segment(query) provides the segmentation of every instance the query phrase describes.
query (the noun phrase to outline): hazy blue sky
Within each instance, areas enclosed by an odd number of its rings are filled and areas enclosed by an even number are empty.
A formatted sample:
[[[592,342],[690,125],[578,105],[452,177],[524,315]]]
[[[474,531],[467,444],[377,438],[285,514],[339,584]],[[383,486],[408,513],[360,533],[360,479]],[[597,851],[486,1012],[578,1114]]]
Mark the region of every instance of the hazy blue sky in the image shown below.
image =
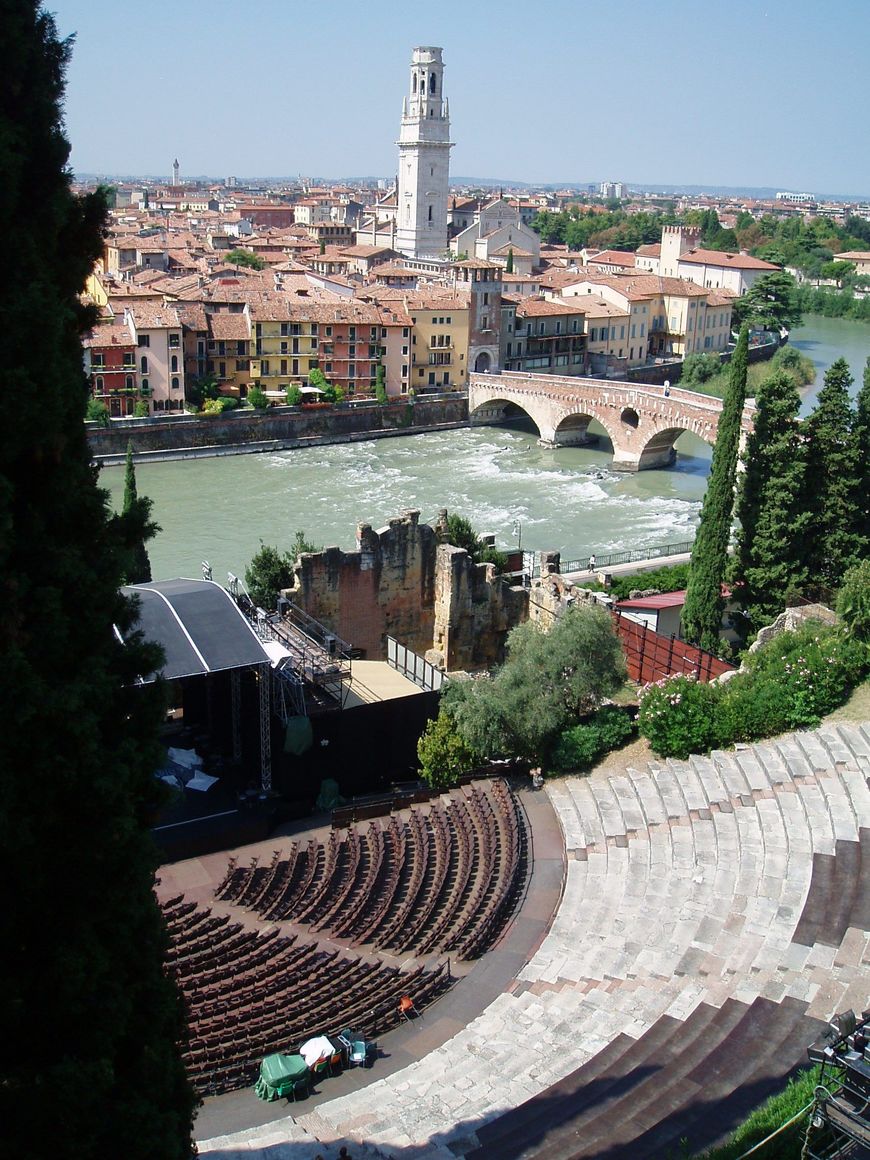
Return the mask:
[[[428,43],[444,47],[445,91],[451,104],[452,174],[548,182],[597,180],[767,186],[809,192],[870,193],[866,77],[870,24],[869,0],[734,0],[724,5],[693,0],[461,0],[381,0],[373,5],[359,0],[268,0],[192,2],[188,0],[48,0],[62,35],[77,34],[67,91],[67,127],[78,172],[168,175],[176,155],[183,175],[392,175],[397,167],[395,142],[412,46]]]

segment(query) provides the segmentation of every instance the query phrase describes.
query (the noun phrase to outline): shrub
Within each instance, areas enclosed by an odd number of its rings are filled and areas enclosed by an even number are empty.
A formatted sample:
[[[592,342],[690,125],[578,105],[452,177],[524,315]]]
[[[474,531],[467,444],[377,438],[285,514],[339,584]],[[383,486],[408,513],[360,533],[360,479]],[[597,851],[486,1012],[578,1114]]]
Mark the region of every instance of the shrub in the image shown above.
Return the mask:
[[[680,385],[691,388],[693,384],[706,382],[721,371],[721,361],[719,357],[708,353],[694,353],[689,355],[684,359],[682,373],[680,379]]]
[[[745,711],[751,718],[752,710],[746,706],[753,698],[761,695],[761,690],[775,684],[784,692],[785,716],[780,729],[814,727],[822,717],[843,703],[866,669],[867,657],[861,642],[842,633],[838,628],[811,622],[793,632],[782,634],[745,658],[746,671],[729,683],[730,698],[737,698],[737,715]]]
[[[287,404],[291,406],[300,406],[303,400],[303,395],[298,385],[292,385],[287,388],[286,397]]]
[[[798,386],[807,386],[815,380],[816,371],[813,362],[797,348],[789,345],[785,345],[779,348],[771,360],[770,367],[780,370],[787,370],[795,379]]]
[[[683,563],[629,576],[614,578],[610,592],[618,600],[627,599],[632,590],[656,589],[661,592],[680,591],[688,586],[690,563]]]
[[[221,396],[214,399],[207,399],[203,405],[202,413],[208,415],[219,415],[227,411],[237,408],[239,404],[237,398],[226,396]]]
[[[133,416],[137,418],[149,417],[150,413],[150,405],[146,400],[140,399],[135,405]]]
[[[859,564],[849,569],[844,575],[837,601],[837,611],[848,633],[854,638],[870,646],[870,559],[866,559]]]
[[[265,394],[261,389],[254,387],[248,391],[248,401],[253,408],[261,411],[266,409],[268,405],[268,400]]]
[[[95,399],[90,399],[87,404],[86,413],[86,420],[95,422],[106,428],[109,424],[109,410],[105,403]]]
[[[475,755],[459,733],[449,712],[442,706],[437,718],[428,721],[425,729],[418,741],[417,747],[421,776],[426,783],[434,788],[448,788],[456,784],[460,775],[473,769],[477,763]]]
[[[641,734],[648,739],[655,752],[661,756],[684,758],[693,753],[706,752],[720,744],[722,739],[718,713],[722,692],[720,687],[698,682],[692,677],[680,675],[647,685],[641,692],[638,724]]]
[[[551,763],[554,770],[564,772],[589,768],[608,753],[622,744],[636,732],[636,726],[627,713],[615,706],[604,706],[585,723],[576,725],[563,733],[553,752]]]

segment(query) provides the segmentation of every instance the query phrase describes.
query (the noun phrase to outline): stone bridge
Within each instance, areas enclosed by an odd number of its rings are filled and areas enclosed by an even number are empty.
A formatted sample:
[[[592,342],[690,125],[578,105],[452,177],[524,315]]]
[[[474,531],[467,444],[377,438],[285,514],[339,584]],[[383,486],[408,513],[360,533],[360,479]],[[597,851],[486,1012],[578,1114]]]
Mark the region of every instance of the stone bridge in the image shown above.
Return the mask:
[[[667,466],[675,460],[674,441],[687,430],[711,445],[715,443],[722,400],[674,386],[666,397],[662,387],[589,378],[531,374],[512,372],[471,373],[469,381],[469,417],[472,425],[501,423],[523,412],[537,425],[541,442],[547,445],[574,445],[596,442],[597,436],[587,430],[592,419],[602,426],[613,446],[613,469],[631,471]],[[742,422],[744,439],[752,425],[753,406],[745,407]]]

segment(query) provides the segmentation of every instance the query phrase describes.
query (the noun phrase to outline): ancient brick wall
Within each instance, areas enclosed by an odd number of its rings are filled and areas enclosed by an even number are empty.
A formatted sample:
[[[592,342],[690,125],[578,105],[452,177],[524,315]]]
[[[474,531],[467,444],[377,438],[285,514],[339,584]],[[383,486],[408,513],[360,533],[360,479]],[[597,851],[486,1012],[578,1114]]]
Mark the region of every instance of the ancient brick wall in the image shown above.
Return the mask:
[[[493,564],[474,564],[466,551],[448,544],[440,544],[437,549],[434,602],[434,635],[427,659],[447,670],[488,668],[504,660],[504,646],[507,632],[527,618],[527,590],[520,586],[511,586],[496,575]]]
[[[431,526],[419,523],[419,511],[406,511],[379,531],[364,523],[357,528],[357,550],[349,553],[335,547],[301,556],[296,568],[296,581],[288,594],[294,602],[371,659],[385,659],[387,634],[422,655],[432,646],[434,619],[434,599],[437,534]]]

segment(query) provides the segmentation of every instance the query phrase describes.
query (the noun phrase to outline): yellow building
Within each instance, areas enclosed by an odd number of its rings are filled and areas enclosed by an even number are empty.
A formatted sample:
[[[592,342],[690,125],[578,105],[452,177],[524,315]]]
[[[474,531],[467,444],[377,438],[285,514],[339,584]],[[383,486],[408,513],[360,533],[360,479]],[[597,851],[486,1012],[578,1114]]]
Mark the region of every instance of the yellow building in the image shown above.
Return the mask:
[[[410,385],[416,391],[425,388],[439,387],[448,389],[466,387],[468,374],[469,300],[468,295],[432,288],[404,294],[403,299],[404,310],[412,319]]]
[[[318,345],[319,323],[311,317],[315,311],[310,304],[295,303],[288,298],[275,293],[250,304],[251,324],[250,381],[261,388],[272,401],[283,401],[289,386],[306,384],[310,371],[318,366]]]

